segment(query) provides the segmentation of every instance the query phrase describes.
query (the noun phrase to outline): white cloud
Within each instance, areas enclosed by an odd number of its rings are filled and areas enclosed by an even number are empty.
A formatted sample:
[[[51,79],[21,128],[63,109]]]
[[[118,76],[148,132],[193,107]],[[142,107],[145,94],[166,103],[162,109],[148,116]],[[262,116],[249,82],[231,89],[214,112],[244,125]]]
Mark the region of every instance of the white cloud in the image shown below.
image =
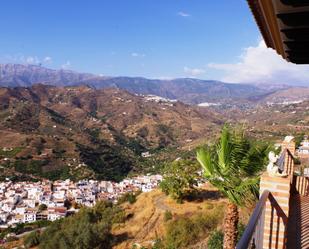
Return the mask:
[[[184,73],[190,76],[191,77],[196,77],[200,75],[205,74],[206,70],[202,68],[196,68],[184,67]]]
[[[17,54],[13,55],[6,55],[2,57],[0,57],[0,61],[4,63],[14,63],[27,64],[36,65],[47,64],[51,64],[52,62],[52,58],[49,56],[43,57],[45,58],[40,58],[37,56],[26,56],[22,54]]]
[[[43,62],[47,64],[51,64],[52,62],[52,58],[50,56],[46,56],[43,60]]]
[[[69,61],[65,61],[67,62],[60,67],[65,70],[65,69],[69,69],[71,66],[71,62]]]
[[[208,67],[214,69],[224,71],[225,74],[221,81],[235,83],[278,83],[282,84],[309,85],[309,65],[298,65],[290,63],[285,60],[272,49],[266,47],[264,41],[260,41],[257,46],[245,48],[239,58],[239,62],[231,64],[224,64],[212,63],[208,64]]]
[[[135,57],[144,57],[147,55],[139,53],[135,52],[134,52],[130,54],[132,55],[130,56]]]
[[[32,57],[34,56],[29,56],[25,59],[27,64],[38,64],[40,62],[38,58],[36,56]]]
[[[188,17],[192,16],[188,13],[181,11],[177,13],[179,16],[184,17]]]

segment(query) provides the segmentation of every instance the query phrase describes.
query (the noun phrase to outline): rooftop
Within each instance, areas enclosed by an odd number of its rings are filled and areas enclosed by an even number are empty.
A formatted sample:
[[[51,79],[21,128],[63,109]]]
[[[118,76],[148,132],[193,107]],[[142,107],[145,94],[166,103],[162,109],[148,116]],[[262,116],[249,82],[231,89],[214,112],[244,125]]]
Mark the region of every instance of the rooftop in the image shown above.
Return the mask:
[[[247,0],[267,46],[274,49],[285,59],[293,63],[300,64],[309,64],[309,2],[305,0]]]

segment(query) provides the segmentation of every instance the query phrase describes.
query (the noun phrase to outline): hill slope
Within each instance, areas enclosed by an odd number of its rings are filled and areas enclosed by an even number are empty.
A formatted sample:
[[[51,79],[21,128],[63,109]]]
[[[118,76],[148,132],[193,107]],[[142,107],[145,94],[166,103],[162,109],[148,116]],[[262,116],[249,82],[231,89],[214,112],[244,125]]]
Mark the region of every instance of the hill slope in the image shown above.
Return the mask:
[[[0,148],[13,148],[13,151],[0,151],[0,161],[8,172],[16,171],[29,176],[54,178],[61,177],[73,177],[77,178],[88,177],[117,180],[134,170],[138,170],[137,166],[145,159],[140,158],[141,153],[150,150],[152,154],[168,148],[175,148],[183,146],[196,139],[215,133],[222,123],[221,117],[208,110],[186,105],[180,102],[174,102],[154,96],[138,96],[119,89],[105,89],[97,90],[86,86],[74,87],[57,87],[42,85],[35,85],[30,88],[0,88]]]
[[[275,92],[269,95],[262,99],[262,102],[278,103],[291,102],[296,102],[300,101],[309,100],[309,88],[305,87],[291,87],[287,89],[282,89]]]

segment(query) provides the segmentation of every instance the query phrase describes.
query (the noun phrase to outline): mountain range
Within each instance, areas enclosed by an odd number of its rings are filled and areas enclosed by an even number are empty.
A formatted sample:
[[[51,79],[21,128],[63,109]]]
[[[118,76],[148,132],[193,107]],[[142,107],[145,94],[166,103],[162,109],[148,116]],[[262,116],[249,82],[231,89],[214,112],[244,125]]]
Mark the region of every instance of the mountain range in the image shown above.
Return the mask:
[[[270,86],[243,84],[231,84],[213,80],[204,80],[188,78],[183,78],[167,80],[152,79],[148,79],[140,77],[108,77],[85,73],[80,73],[68,70],[54,70],[35,65],[7,64],[0,64],[0,86],[7,87],[28,87],[38,83],[42,84],[58,86],[72,86],[87,85],[97,89],[106,88],[118,88],[126,90],[132,93],[141,94],[150,94],[172,99],[176,99],[188,104],[197,104],[205,102],[227,102],[243,100],[250,101],[263,98],[279,90],[289,88],[286,86]]]
[[[245,85],[193,79],[156,80],[128,77],[104,77],[64,70],[53,70],[37,66],[8,64],[0,66],[0,115],[0,172],[2,177],[14,174],[19,177],[45,178],[54,179],[69,177],[73,179],[89,177],[112,180],[119,180],[131,172],[151,172],[162,166],[166,159],[173,160],[181,155],[184,151],[202,143],[208,143],[210,138],[214,138],[224,123],[237,123],[241,121],[249,124],[251,133],[258,137],[264,137],[266,127],[272,135],[280,136],[284,128],[288,131],[296,126],[300,129],[308,126],[306,101],[309,97],[309,88],[301,87]],[[155,157],[145,158],[141,156],[143,152],[148,152]],[[210,108],[206,107],[214,103],[218,104]],[[197,106],[198,102],[204,105]]]

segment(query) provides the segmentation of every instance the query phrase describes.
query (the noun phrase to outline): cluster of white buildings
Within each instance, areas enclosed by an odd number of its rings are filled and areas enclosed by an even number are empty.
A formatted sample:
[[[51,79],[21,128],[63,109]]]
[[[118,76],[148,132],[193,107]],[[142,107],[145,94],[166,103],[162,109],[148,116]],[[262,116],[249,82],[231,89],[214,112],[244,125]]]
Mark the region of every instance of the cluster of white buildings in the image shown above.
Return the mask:
[[[167,106],[171,106],[171,107],[175,105],[173,104],[177,102],[177,100],[176,99],[172,99],[164,98],[159,96],[153,95],[139,95],[142,96],[144,98],[145,102],[155,102],[159,104]]]
[[[0,182],[0,226],[5,227],[19,223],[23,223],[34,222],[40,220],[48,220],[53,221],[66,216],[70,213],[76,212],[80,206],[86,206],[91,207],[99,200],[108,200],[116,202],[119,197],[125,193],[139,191],[148,192],[157,187],[162,180],[162,175],[146,175],[123,180],[119,183],[108,181],[84,180],[76,182],[66,180],[35,182],[13,182],[9,181]]]
[[[305,158],[309,157],[309,141],[308,136],[304,136],[304,138],[302,142],[301,141],[301,145],[297,150],[297,155],[301,158]]]

